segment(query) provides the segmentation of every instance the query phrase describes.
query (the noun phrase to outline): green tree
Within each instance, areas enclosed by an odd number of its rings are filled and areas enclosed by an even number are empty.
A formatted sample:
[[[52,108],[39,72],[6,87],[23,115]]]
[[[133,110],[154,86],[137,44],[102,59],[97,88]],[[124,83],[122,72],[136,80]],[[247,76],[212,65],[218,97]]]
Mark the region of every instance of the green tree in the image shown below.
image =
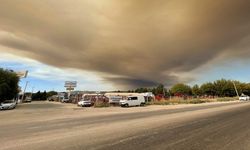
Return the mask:
[[[32,100],[41,100],[41,92],[39,90],[38,92],[32,95]]]
[[[239,95],[243,94],[248,95],[250,96],[250,83],[244,83],[237,81],[231,81],[234,82],[238,91]],[[235,94],[236,96],[236,91]]]
[[[200,88],[203,95],[215,96],[216,92],[216,90],[213,83],[209,82],[208,83],[202,84]]]
[[[5,101],[3,100],[8,100],[12,99],[16,97],[19,91],[18,88],[19,77],[14,73],[10,71],[6,70],[0,69],[0,102]]]
[[[49,96],[50,97],[54,95],[55,95],[59,94],[55,91],[50,91],[46,93],[48,94],[47,95],[46,100]]]
[[[152,92],[156,95],[157,95],[161,94],[166,96],[167,94],[168,96],[168,91],[167,90],[164,86],[163,84],[159,84],[157,87],[152,90]]]
[[[141,93],[148,92],[150,90],[147,88],[138,88],[134,91],[137,93]]]
[[[182,95],[180,96],[187,95],[191,95],[192,94],[192,90],[190,86],[187,85],[182,83],[177,83],[179,84],[175,84],[171,89],[171,93],[173,93],[175,95]]]
[[[200,89],[199,84],[198,86],[197,84],[193,86],[192,89],[192,95],[197,96],[201,96],[202,93]]]
[[[47,98],[47,92],[45,91],[42,93],[41,94],[40,100],[46,100]]]
[[[220,97],[229,97],[236,96],[236,94],[233,83],[231,80],[220,79],[222,80],[217,80],[214,82],[215,92],[216,90],[216,95]]]
[[[247,84],[242,84],[241,88],[242,86],[241,90],[241,94],[240,92],[241,95],[243,93],[250,96],[250,83],[245,83]]]

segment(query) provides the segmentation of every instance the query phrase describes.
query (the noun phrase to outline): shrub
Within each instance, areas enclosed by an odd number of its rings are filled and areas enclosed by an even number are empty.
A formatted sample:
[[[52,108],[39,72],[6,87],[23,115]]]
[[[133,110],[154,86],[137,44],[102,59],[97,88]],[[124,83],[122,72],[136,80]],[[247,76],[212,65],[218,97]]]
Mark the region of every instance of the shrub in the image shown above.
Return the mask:
[[[230,101],[234,101],[238,99],[234,97],[227,97],[225,98],[218,98],[217,101],[222,102]]]
[[[94,105],[95,108],[110,107],[110,104],[106,102],[96,102]]]
[[[171,105],[178,104],[198,104],[207,102],[211,102],[209,101],[197,99],[186,100],[178,99],[173,99],[171,100],[167,100],[155,101],[147,103],[147,105],[169,105],[173,104]]]

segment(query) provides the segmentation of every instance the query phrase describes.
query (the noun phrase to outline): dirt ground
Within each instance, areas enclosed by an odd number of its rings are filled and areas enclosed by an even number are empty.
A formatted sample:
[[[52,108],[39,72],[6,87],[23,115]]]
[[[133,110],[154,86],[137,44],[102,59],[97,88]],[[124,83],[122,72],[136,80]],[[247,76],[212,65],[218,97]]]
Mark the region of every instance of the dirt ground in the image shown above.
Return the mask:
[[[161,110],[165,110],[183,108],[187,108],[195,106],[209,106],[228,103],[238,103],[238,101],[230,102],[218,102],[214,103],[196,104],[190,104],[168,105],[164,105],[166,106],[158,105],[151,105],[143,107],[131,107],[127,108],[117,107],[107,107],[103,108],[85,107],[79,107],[75,104],[63,103],[58,102],[38,101],[34,101],[31,103],[27,103],[19,104],[16,109],[13,110],[1,111],[0,115],[1,119],[1,124],[5,124],[18,122],[41,121],[39,120],[47,121],[56,119],[71,118],[75,118],[101,116],[105,116],[119,114],[126,114],[140,112],[147,112]]]
[[[188,139],[178,134],[172,134],[172,131],[178,131],[180,126],[184,126],[187,130],[182,131],[183,133],[196,130],[193,125],[205,129],[205,125],[215,122],[221,123],[220,127],[226,134],[228,131],[222,128],[226,125],[219,121],[224,119],[213,118],[226,113],[229,115],[221,117],[231,119],[232,113],[239,115],[239,110],[249,110],[250,103],[244,103],[236,101],[234,102],[223,102],[200,104],[157,106],[136,107],[124,108],[118,107],[98,108],[78,107],[72,104],[65,104],[54,102],[35,102],[24,104],[20,104],[15,110],[1,111],[0,115],[1,120],[0,125],[0,133],[1,145],[0,149],[7,150],[17,149],[22,150],[65,149],[136,149],[136,147],[144,145],[149,149],[157,149],[157,147],[149,147],[150,142],[158,142],[161,149],[171,145],[176,146],[174,141],[171,143],[159,143],[162,139],[160,137],[176,139],[176,135],[180,139]],[[135,145],[131,147],[135,138],[140,143],[134,143]],[[240,118],[240,124],[244,123],[245,118]],[[156,136],[149,141],[145,141],[147,138]],[[123,148],[119,146],[122,142]],[[212,132],[208,128],[207,132]],[[239,117],[235,117],[234,119],[239,119]],[[242,127],[242,136],[244,132]],[[166,135],[162,135],[166,131]],[[169,137],[164,137],[170,134]],[[232,125],[234,122],[230,121]]]

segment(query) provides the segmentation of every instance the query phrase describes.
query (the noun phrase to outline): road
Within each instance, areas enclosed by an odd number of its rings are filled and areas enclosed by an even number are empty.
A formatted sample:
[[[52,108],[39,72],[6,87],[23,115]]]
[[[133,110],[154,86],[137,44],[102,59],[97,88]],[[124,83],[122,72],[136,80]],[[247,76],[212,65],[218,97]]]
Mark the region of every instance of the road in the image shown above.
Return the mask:
[[[91,149],[123,150],[128,149],[145,149],[152,150],[150,149],[197,150],[215,150],[219,149],[226,150],[250,150],[250,102],[233,102],[192,105],[170,106],[154,106],[126,108],[78,108],[71,104],[66,104],[42,102],[35,102],[31,104],[23,104],[18,106],[16,110],[8,111],[1,111],[0,116],[1,120],[0,127],[1,150],[42,150],[47,149],[55,150],[62,149],[69,150],[74,149],[78,150]]]

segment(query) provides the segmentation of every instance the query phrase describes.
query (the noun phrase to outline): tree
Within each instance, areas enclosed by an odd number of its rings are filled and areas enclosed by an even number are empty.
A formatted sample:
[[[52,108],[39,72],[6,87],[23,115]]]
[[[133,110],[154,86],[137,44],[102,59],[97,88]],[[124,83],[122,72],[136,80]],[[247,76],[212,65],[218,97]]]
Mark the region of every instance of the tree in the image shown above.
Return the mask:
[[[239,95],[243,94],[250,95],[250,83],[242,83],[238,81],[231,81],[234,82],[238,91]],[[236,96],[236,93],[235,94]]]
[[[42,93],[41,94],[40,100],[46,100],[47,98],[47,92],[45,91]]]
[[[167,90],[164,86],[163,84],[159,84],[156,88],[151,91],[156,95],[166,95],[164,96],[168,95],[168,91]]]
[[[39,90],[38,92],[32,95],[32,100],[41,100],[41,92]]]
[[[0,69],[0,102],[7,100],[8,100],[12,99],[16,97],[19,91],[18,92],[18,87],[19,77],[13,72],[6,70]]]
[[[231,97],[236,96],[236,94],[233,83],[231,80],[220,79],[222,80],[217,80],[214,82],[215,92],[216,90],[216,95],[220,97]]]
[[[216,90],[213,83],[209,82],[208,83],[202,84],[200,88],[203,95],[215,96],[216,92]]]
[[[242,90],[240,94],[244,93],[245,94],[250,96],[250,83],[246,83],[248,84],[244,84],[244,87],[243,85]]]
[[[47,98],[53,96],[53,95],[57,95],[58,93],[55,91],[51,91],[47,92]]]
[[[193,86],[192,89],[192,95],[197,96],[201,96],[202,93],[201,92],[199,85],[198,86],[197,84]]]
[[[144,93],[149,91],[149,89],[145,88],[138,88],[134,91],[137,93]]]
[[[179,84],[175,84],[171,89],[171,92],[175,95],[183,96],[186,95],[191,95],[192,94],[192,90],[190,86],[187,85],[182,83],[177,83]]]

